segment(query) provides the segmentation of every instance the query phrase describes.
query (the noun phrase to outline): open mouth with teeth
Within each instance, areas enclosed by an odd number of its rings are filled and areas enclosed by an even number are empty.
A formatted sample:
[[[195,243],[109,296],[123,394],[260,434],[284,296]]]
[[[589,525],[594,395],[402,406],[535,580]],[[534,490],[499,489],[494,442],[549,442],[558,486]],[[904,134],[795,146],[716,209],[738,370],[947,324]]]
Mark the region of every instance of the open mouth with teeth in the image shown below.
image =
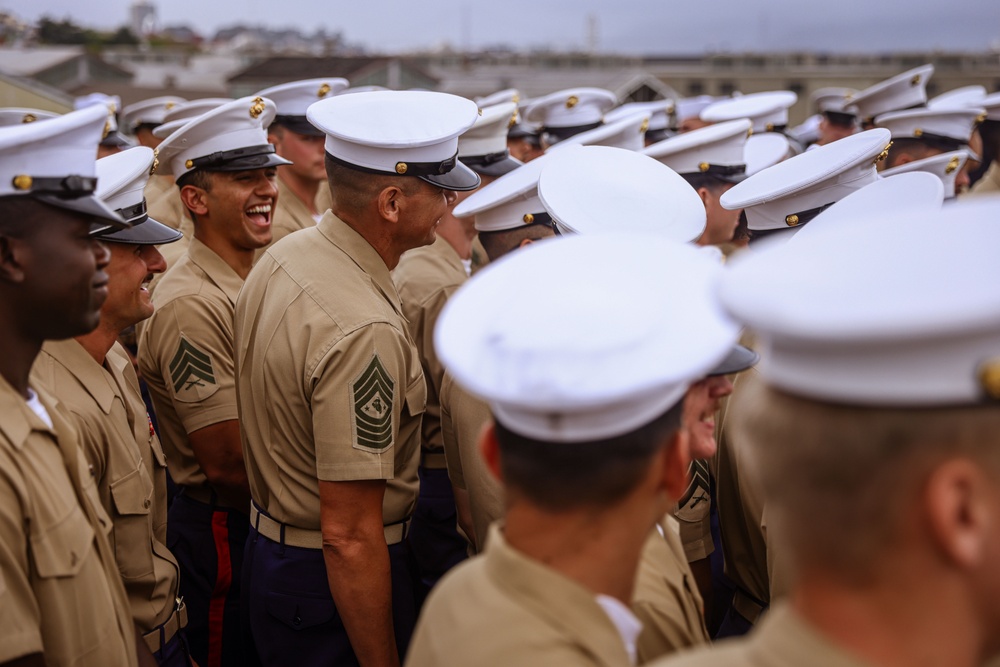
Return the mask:
[[[140,291],[148,293],[148,289],[149,285],[154,278],[153,274],[149,273],[146,277],[144,281],[140,285]]]
[[[268,227],[271,223],[272,205],[269,203],[265,204],[261,204],[250,207],[245,210],[246,217],[254,224],[261,227]]]

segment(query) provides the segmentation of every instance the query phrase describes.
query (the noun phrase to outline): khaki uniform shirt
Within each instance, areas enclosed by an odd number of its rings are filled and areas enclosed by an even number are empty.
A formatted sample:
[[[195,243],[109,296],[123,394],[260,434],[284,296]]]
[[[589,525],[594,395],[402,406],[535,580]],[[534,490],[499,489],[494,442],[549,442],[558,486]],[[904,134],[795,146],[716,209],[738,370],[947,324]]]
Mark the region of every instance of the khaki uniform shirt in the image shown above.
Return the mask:
[[[656,667],[714,667],[722,665],[733,667],[872,667],[868,663],[848,654],[828,640],[790,608],[783,605],[777,605],[747,637],[720,643],[713,647],[685,653],[656,662]]]
[[[59,397],[61,404],[74,419],[83,453],[91,466],[102,506],[112,519],[111,543],[126,590],[136,626],[145,634],[170,618],[178,591],[178,565],[166,545],[166,521],[167,503],[165,459],[146,412],[134,370],[126,353],[117,342],[101,367],[75,339],[45,343],[32,371],[32,383]]]
[[[638,571],[632,609],[644,626],[637,643],[639,660],[641,664],[684,648],[710,643],[710,639],[704,621],[704,605],[686,558],[678,531],[677,522],[671,517],[665,517],[660,526],[651,533],[643,550]]]
[[[504,515],[504,498],[502,486],[489,470],[479,450],[478,442],[482,430],[493,418],[487,403],[467,392],[455,382],[450,374],[445,372],[440,395],[442,436],[450,479],[455,486],[468,492],[470,509],[476,534],[475,551],[482,551],[485,546],[489,525]]]
[[[280,171],[277,180],[278,198],[272,221],[272,245],[285,236],[293,232],[310,227],[315,226],[316,221],[307,205],[281,180]]]
[[[388,480],[383,503],[383,518],[386,526],[409,518],[417,497],[420,424],[425,402],[425,387],[417,353],[409,337],[400,302],[384,261],[365,239],[329,211],[316,227],[302,230],[269,249],[253,269],[240,296],[236,312],[237,355],[240,408],[244,450],[252,495],[256,503],[276,520],[302,529],[320,529],[320,502],[317,481]]]
[[[177,484],[185,486],[201,486],[207,484],[207,478],[195,459],[187,434],[214,424],[238,418],[233,361],[233,313],[236,299],[243,282],[239,275],[211,250],[197,239],[192,239],[188,253],[167,273],[153,297],[155,312],[142,329],[139,342],[139,364],[154,404],[164,451],[170,464],[171,475]]]
[[[111,525],[99,502],[94,484],[71,423],[54,408],[54,401],[39,390],[40,397],[54,425],[50,429],[4,379],[0,377],[0,663],[35,653],[43,653],[47,666],[102,667],[136,664],[135,633],[125,593],[106,535]]]
[[[679,526],[680,536],[687,561],[692,562],[708,558],[714,551],[714,544],[711,532],[711,510],[712,502],[710,492],[710,465],[708,461],[696,460],[691,462],[689,473],[689,485],[684,495],[680,500],[674,514]]]
[[[427,408],[423,419],[422,446],[425,457],[424,465],[430,468],[444,468],[439,397],[444,371],[434,348],[434,327],[447,300],[468,278],[459,255],[447,240],[439,235],[433,244],[405,252],[392,274],[409,326],[409,330],[418,352],[427,384]]]
[[[485,554],[457,566],[438,583],[425,604],[409,649],[405,667],[442,667],[453,665],[485,667],[587,665],[594,666],[631,665],[622,637],[591,591],[553,570],[520,554],[506,543],[500,530],[494,525]]]
[[[990,166],[980,179],[965,196],[973,195],[974,196],[1000,193],[1000,162],[994,160]]]
[[[171,176],[161,175],[153,175],[149,180],[144,191],[149,216],[158,221],[182,232],[185,236],[176,242],[160,245],[158,249],[166,261],[168,269],[173,267],[184,255],[194,235],[193,221],[180,198],[179,189]],[[151,284],[151,293],[153,285],[158,284],[164,274],[156,274]]]

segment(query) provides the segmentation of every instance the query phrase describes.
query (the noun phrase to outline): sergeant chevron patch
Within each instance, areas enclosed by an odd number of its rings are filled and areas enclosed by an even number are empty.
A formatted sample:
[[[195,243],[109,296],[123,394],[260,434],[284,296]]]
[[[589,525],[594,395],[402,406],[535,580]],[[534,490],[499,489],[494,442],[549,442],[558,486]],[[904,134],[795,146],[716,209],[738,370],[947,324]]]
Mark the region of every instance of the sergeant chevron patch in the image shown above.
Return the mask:
[[[692,522],[702,520],[709,511],[711,506],[710,495],[710,470],[707,461],[697,460],[692,462],[689,469],[690,477],[689,485],[685,493],[679,501],[676,515],[679,520]]]
[[[200,350],[182,336],[177,350],[169,365],[169,371],[175,394],[216,384],[211,355]]]
[[[376,353],[366,368],[355,380],[352,386],[354,448],[379,453],[392,446],[393,431],[392,424],[392,410],[395,382],[386,370]]]

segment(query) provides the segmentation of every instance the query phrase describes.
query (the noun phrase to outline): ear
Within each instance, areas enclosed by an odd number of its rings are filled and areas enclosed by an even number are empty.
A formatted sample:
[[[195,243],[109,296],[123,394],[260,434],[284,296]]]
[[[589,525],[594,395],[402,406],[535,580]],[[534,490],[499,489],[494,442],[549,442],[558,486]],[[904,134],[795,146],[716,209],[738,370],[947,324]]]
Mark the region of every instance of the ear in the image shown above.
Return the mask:
[[[525,238],[527,239],[523,239],[518,245],[518,248],[523,248],[535,242],[533,239]]]
[[[990,539],[989,531],[1000,519],[997,515],[993,489],[980,465],[967,458],[949,459],[933,469],[923,489],[922,505],[931,538],[948,560],[957,566],[966,569],[983,565]]]
[[[479,449],[487,468],[496,480],[503,482],[500,450],[496,436],[495,423],[491,420],[483,429],[479,437]]]
[[[391,185],[382,189],[379,193],[376,201],[377,203],[379,215],[385,220],[392,223],[397,223],[401,217],[402,211],[405,207],[405,194],[402,189],[395,185]]]
[[[0,280],[13,284],[20,284],[24,278],[25,272],[22,264],[23,260],[21,251],[23,247],[22,242],[15,238],[4,235],[0,235]]]
[[[711,197],[711,193],[708,188],[704,187],[699,187],[696,191],[701,199],[703,204],[707,206],[708,202]]]
[[[908,153],[903,152],[896,155],[893,161],[892,165],[886,165],[886,168],[894,167],[898,166],[914,161],[915,157]]]
[[[180,193],[182,202],[188,210],[197,216],[201,217],[207,215],[209,211],[207,196],[207,192],[203,189],[193,185],[186,185],[181,188]]]
[[[689,471],[691,460],[689,448],[689,432],[683,427],[677,430],[671,437],[669,442],[662,451],[663,455],[661,459],[661,478],[663,487],[671,502],[676,502],[685,492],[689,483]]]

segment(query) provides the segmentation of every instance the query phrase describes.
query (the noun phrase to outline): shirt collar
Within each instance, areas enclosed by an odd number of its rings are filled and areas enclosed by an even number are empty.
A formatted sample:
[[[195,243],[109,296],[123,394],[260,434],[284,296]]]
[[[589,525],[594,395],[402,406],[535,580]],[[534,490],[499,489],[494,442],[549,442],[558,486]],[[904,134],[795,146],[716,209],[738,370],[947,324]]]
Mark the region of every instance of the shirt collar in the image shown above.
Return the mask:
[[[52,357],[55,362],[65,367],[94,400],[105,414],[109,414],[116,394],[111,378],[103,367],[95,361],[81,344],[73,338],[60,341],[47,341],[43,346],[42,351]]]
[[[54,433],[28,406],[26,401],[8,382],[4,377],[0,376],[0,412],[4,417],[0,422],[0,431],[9,442],[17,449],[21,449],[31,432],[35,430]],[[52,415],[51,401],[44,400],[45,396],[43,392],[38,391],[39,396],[48,411]]]
[[[368,275],[390,303],[398,314],[403,314],[398,295],[388,268],[382,258],[366,239],[328,209],[317,226],[322,234],[351,258],[358,267]]]
[[[235,305],[239,293],[244,281],[224,260],[206,245],[196,238],[192,238],[188,251],[190,261],[202,269],[212,282],[223,291],[231,304]]]

